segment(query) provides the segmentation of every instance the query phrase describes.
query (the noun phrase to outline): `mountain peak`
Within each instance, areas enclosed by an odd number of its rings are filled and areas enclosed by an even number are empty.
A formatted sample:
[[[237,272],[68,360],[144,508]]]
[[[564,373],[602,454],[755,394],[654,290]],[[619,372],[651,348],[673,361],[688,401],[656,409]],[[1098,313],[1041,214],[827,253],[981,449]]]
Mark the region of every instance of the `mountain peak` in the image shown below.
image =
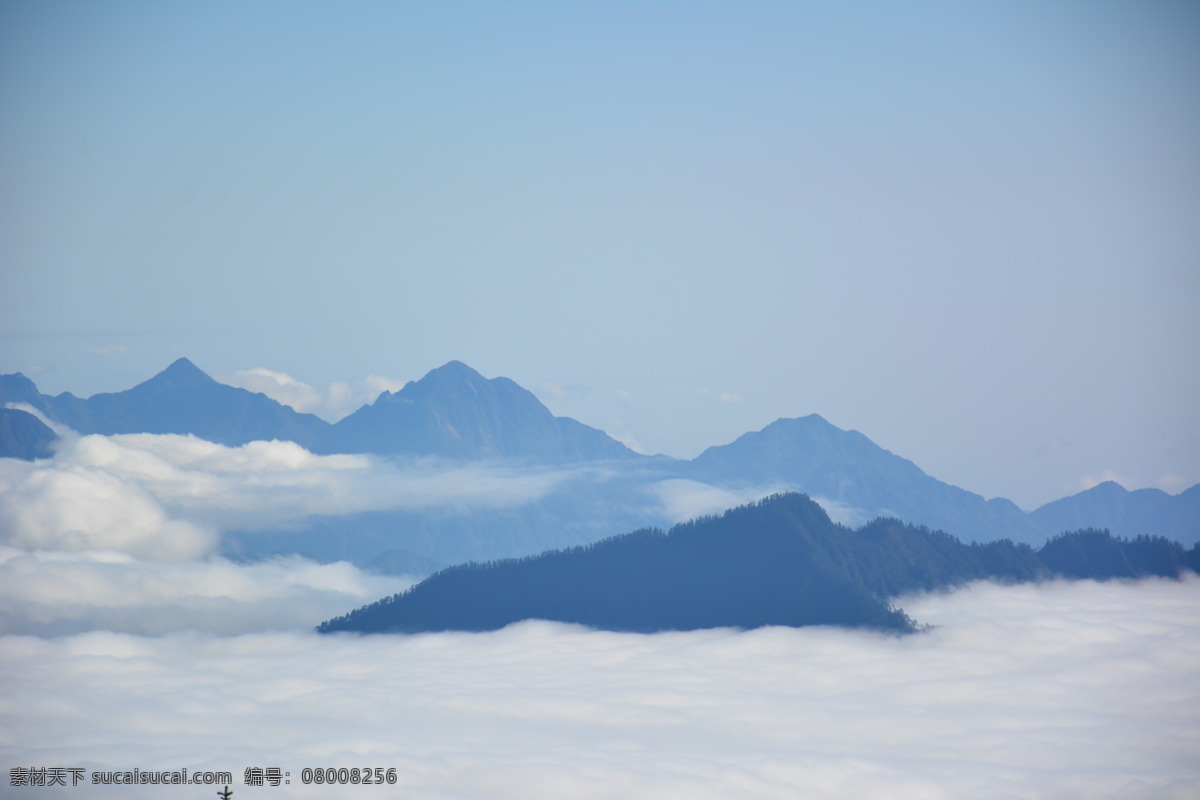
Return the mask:
[[[0,405],[9,402],[26,402],[38,406],[41,396],[34,382],[22,373],[18,372],[10,374],[0,375]]]
[[[777,431],[806,429],[810,430],[823,429],[841,430],[828,421],[818,413],[813,413],[806,416],[782,418],[776,420],[764,427],[762,431],[779,432]]]
[[[480,373],[461,361],[453,360],[441,366],[430,371],[422,378],[420,382],[428,380],[455,380],[459,381],[486,380]]]
[[[479,373],[463,362],[458,360],[451,360],[430,372],[456,372],[477,375]]]
[[[215,382],[212,378],[197,367],[187,357],[181,357],[172,363],[165,369],[148,381],[160,384],[166,384],[176,386],[197,386]]]
[[[319,446],[323,452],[367,452],[385,454],[398,453],[462,458],[514,458],[551,463],[579,462],[634,457],[634,453],[605,433],[568,418],[557,418],[530,392],[507,377],[486,378],[463,362],[454,360],[438,367],[395,393],[385,393],[373,404],[364,407],[338,422]]]

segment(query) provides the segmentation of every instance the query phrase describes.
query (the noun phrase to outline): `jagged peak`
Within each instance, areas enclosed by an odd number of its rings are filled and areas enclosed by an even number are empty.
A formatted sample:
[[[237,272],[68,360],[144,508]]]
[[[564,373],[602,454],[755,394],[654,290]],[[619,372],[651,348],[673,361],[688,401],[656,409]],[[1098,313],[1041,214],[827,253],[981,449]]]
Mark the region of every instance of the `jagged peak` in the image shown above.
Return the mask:
[[[450,371],[465,372],[471,374],[480,374],[464,362],[457,360],[451,360],[440,366],[430,372],[437,372]]]
[[[199,385],[214,382],[208,374],[198,368],[187,357],[181,357],[173,362],[165,369],[150,379],[147,383],[178,385]]]
[[[790,417],[780,418],[767,425],[763,430],[770,428],[805,427],[813,427],[834,428],[834,426],[818,413],[812,413],[802,417]]]
[[[500,393],[520,395],[541,406],[534,395],[510,379],[503,377],[487,378],[463,362],[454,360],[432,370],[420,379],[405,386],[396,396],[418,397],[433,394],[466,390],[475,393],[485,393],[490,395]]]
[[[428,372],[420,381],[432,379],[436,380],[441,379],[472,380],[473,379],[488,380],[478,372],[463,362],[456,360],[452,360]]]
[[[20,372],[0,375],[0,386],[9,389],[18,389],[37,392],[36,384],[27,376]]]
[[[851,431],[846,431],[834,425],[816,412],[802,417],[788,417],[776,419],[759,430],[747,432],[736,440],[746,442],[781,436],[790,436],[800,433],[814,432],[833,433],[844,435],[850,435],[857,432]]]
[[[1105,480],[1086,490],[1084,493],[1091,492],[1098,494],[1115,495],[1120,495],[1129,494],[1129,491],[1122,485],[1116,481],[1112,480]]]

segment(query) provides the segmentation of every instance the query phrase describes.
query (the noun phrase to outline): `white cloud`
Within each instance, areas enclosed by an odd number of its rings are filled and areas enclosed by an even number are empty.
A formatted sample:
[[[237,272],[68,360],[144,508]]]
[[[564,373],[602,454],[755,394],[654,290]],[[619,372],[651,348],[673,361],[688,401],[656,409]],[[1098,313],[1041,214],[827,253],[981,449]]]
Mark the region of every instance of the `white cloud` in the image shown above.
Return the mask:
[[[219,769],[234,772],[236,796],[395,798],[746,798],[1018,798],[1119,797],[1127,800],[1193,798],[1200,779],[1194,744],[1200,697],[1200,580],[996,587],[986,584],[910,601],[906,609],[937,629],[903,638],[819,628],[628,635],[534,622],[493,633],[374,637],[265,633],[226,638],[185,632],[153,638],[99,632],[53,639],[7,636],[0,640],[0,761],[10,765],[78,766],[87,769]],[[300,785],[302,768],[393,766],[396,785],[340,789]],[[37,789],[38,797],[158,798],[161,787]],[[240,783],[249,766],[277,766],[290,772],[291,785],[251,790]],[[208,796],[208,787],[171,790],[181,798]]]
[[[684,522],[700,516],[720,513],[730,508],[755,502],[767,496],[788,491],[797,491],[796,487],[785,484],[772,484],[767,486],[730,488],[717,486],[693,480],[673,478],[656,482],[649,487],[659,503],[662,516],[672,523]],[[861,526],[878,515],[839,501],[819,496],[811,496],[812,500],[820,505],[832,521],[851,527]]]
[[[1168,472],[1163,474],[1155,484],[1155,487],[1172,494],[1178,493],[1189,488],[1187,480],[1178,474]]]
[[[765,497],[786,490],[783,485],[773,485],[768,487],[724,488],[688,479],[674,478],[656,482],[649,487],[661,506],[662,514],[673,523],[688,521],[700,516],[715,514],[737,506],[755,502]]]
[[[339,515],[373,510],[449,508],[508,508],[537,500],[565,480],[580,476],[579,470],[534,470],[487,463],[458,464],[429,460],[398,461],[363,455],[317,456],[290,442],[255,442],[232,448],[185,435],[128,434],[112,436],[91,435],[78,438],[49,459],[33,462],[0,459],[0,543],[31,550],[117,550],[147,561],[191,561],[213,552],[219,532],[277,527],[310,515]]]
[[[26,549],[77,551],[99,549],[117,550],[146,560],[163,561],[190,560],[210,552],[217,542],[213,530],[193,522],[169,518],[162,505],[142,487],[101,467],[65,460],[61,452],[54,459],[31,462],[0,460],[0,542]]]
[[[27,552],[0,546],[0,632],[57,635],[98,629],[134,633],[156,634],[190,628],[229,635],[275,629],[309,629],[317,622],[409,587],[413,580],[367,574],[344,562],[323,565],[293,556],[244,566],[220,559],[174,564],[147,563],[115,552]]]
[[[301,412],[314,413],[325,406],[326,399],[323,394],[309,385],[286,374],[262,368],[247,369],[222,377],[222,382],[266,395]]]
[[[373,402],[382,393],[386,391],[391,392],[398,392],[409,382],[402,380],[397,380],[375,375],[370,375],[361,382],[361,385],[365,391],[367,399],[363,402]]]
[[[720,402],[725,403],[740,403],[743,399],[741,395],[736,393],[724,393],[724,392],[719,395]]]
[[[878,516],[887,516],[879,514],[872,514],[858,507],[853,506],[841,501],[820,496],[811,496],[812,500],[822,507],[832,521],[853,528],[860,527]]]
[[[397,392],[408,382],[375,375],[371,375],[360,381],[352,382],[334,382],[322,391],[287,374],[262,368],[253,368],[218,377],[220,381],[230,385],[261,393],[300,412],[316,414],[330,421],[336,421],[364,405],[374,402],[383,391]]]
[[[52,449],[60,449],[73,443],[80,435],[65,425],[49,419],[42,411],[26,403],[8,402],[3,407],[23,411],[32,415],[53,431],[60,439],[52,444]]]
[[[648,454],[643,445],[630,433],[610,433],[609,436],[627,447],[637,453],[644,454]]]

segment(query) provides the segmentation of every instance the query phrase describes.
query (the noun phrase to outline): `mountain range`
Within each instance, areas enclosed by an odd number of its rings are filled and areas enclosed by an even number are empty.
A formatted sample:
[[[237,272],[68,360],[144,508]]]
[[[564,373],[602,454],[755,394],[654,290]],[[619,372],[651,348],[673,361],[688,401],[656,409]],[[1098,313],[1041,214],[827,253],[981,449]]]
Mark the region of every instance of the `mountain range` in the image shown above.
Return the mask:
[[[557,464],[639,458],[636,453],[603,432],[569,418],[556,417],[531,393],[506,377],[487,379],[460,361],[451,361],[403,387],[399,392],[384,391],[373,404],[364,406],[323,431],[314,450],[321,453],[362,453],[437,456],[459,459],[514,459],[543,464]]]
[[[663,530],[643,530],[584,546],[523,559],[450,567],[407,590],[319,625],[320,632],[412,633],[450,630],[491,631],[522,620],[543,619],[619,631],[645,632],[721,627],[832,625],[911,633],[916,623],[890,602],[907,593],[942,589],[981,579],[1015,582],[1053,578],[1090,579],[1172,577],[1200,568],[1200,544],[1189,551],[1159,536],[1122,541],[1103,531],[1087,530],[1057,536],[1038,550],[1006,540],[985,544],[965,544],[950,535],[881,518],[855,531],[832,522],[822,508],[802,494],[789,493]]]
[[[40,394],[32,381],[20,373],[0,376],[0,406],[14,403],[25,404],[81,434],[164,433],[189,434],[224,445],[237,446],[256,440],[291,440],[307,448],[315,446],[320,436],[330,424],[313,414],[302,414],[262,394],[223,384],[213,379],[185,358],[180,358],[152,378],[124,391],[97,394],[83,400],[68,392],[53,396]]]
[[[528,555],[548,549],[582,545],[638,527],[671,525],[659,497],[670,490],[715,487],[737,497],[787,490],[805,492],[834,512],[839,521],[858,524],[876,517],[893,517],[948,532],[967,541],[1012,540],[1036,545],[1065,530],[1102,527],[1119,536],[1160,535],[1189,544],[1200,541],[1200,485],[1174,497],[1158,490],[1129,491],[1109,483],[1027,513],[1005,498],[988,499],[926,475],[916,464],[881,448],[860,432],[841,430],[818,415],[779,420],[724,445],[711,447],[691,461],[638,454],[597,429],[551,413],[534,395],[507,378],[488,379],[461,362],[451,361],[396,392],[387,392],[335,424],[279,403],[268,396],[217,382],[183,357],[157,375],[129,390],[80,398],[69,393],[45,396],[21,373],[0,376],[0,405],[21,404],[82,434],[155,433],[190,434],[233,447],[257,440],[290,440],[316,453],[367,453],[386,458],[425,457],[549,467],[601,465],[603,469],[564,481],[540,500],[516,508],[452,514],[397,511],[310,518],[281,530],[227,535],[222,543],[228,556],[250,559],[294,551],[322,561],[345,559],[385,571],[427,573],[438,565]],[[0,457],[45,458],[55,434],[32,414],[8,407],[0,421]]]
[[[386,392],[334,425],[312,414],[301,413],[263,394],[220,383],[182,357],[154,377],[123,392],[97,394],[83,400],[67,392],[53,397],[39,393],[34,383],[20,373],[0,376],[0,405],[25,404],[81,434],[162,433],[188,434],[233,447],[257,440],[289,440],[317,453],[360,453],[431,456],[468,460],[490,458],[516,459],[544,465],[639,457],[635,452],[596,429],[569,418],[556,417],[529,392],[507,378],[487,379],[461,362],[451,361],[395,393]],[[25,457],[6,449],[0,456]]]

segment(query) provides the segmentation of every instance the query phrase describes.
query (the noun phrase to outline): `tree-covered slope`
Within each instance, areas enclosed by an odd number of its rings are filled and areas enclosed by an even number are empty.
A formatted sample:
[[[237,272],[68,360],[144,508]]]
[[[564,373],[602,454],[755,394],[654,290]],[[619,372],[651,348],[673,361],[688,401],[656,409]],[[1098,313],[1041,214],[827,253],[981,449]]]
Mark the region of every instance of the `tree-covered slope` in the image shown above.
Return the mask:
[[[461,566],[441,571],[408,592],[325,624],[321,630],[404,631],[495,629],[526,618],[548,619],[622,631],[688,630],[707,627],[820,624],[873,627],[901,631],[911,628],[908,620],[839,569],[839,547],[829,539],[844,536],[817,505],[797,494],[677,526],[668,533],[647,529],[578,548],[525,559]]]
[[[1004,540],[987,544],[965,544],[947,534],[882,518],[856,531],[832,523],[822,509],[807,497],[792,492],[662,531],[647,529],[576,548],[523,559],[457,566],[441,571],[407,591],[321,624],[320,631],[413,632],[452,630],[493,630],[524,619],[546,619],[612,630],[645,632],[721,627],[833,625],[907,632],[915,623],[888,601],[907,592],[939,589],[979,579],[1022,581],[1059,576],[1107,578],[1152,575],[1176,576],[1200,562],[1196,554],[1164,539],[1116,540],[1105,532],[1086,531],[1056,537],[1040,551]]]

